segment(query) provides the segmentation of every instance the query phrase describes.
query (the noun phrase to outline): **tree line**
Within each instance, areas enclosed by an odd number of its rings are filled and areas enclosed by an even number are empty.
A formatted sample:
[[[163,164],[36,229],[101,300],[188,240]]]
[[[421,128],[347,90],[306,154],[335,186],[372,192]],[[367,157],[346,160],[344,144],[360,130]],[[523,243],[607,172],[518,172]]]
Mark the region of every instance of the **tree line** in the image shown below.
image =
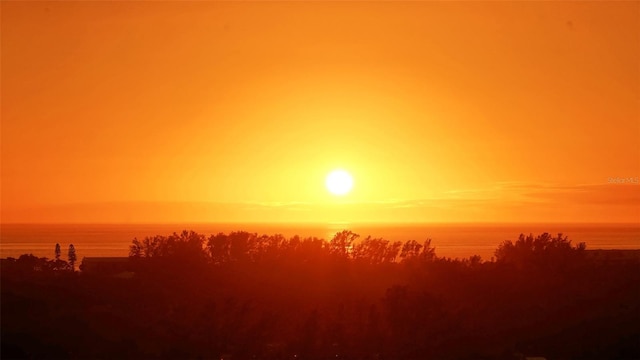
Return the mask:
[[[9,271],[14,270],[21,272],[37,271],[41,272],[58,271],[75,271],[75,266],[77,262],[77,257],[76,250],[73,244],[70,244],[68,248],[66,261],[61,259],[62,253],[60,243],[55,243],[54,258],[51,260],[45,257],[38,257],[31,254],[24,254],[17,258],[10,257],[4,260],[4,268]]]
[[[130,257],[135,258],[188,257],[192,260],[200,259],[216,265],[235,262],[257,262],[267,260],[290,258],[305,260],[324,258],[325,259],[347,259],[374,264],[392,263],[413,258],[435,259],[435,251],[429,238],[421,244],[414,240],[393,242],[380,238],[367,237],[358,241],[359,235],[348,230],[336,233],[329,241],[315,237],[302,238],[298,236],[287,238],[280,234],[270,235],[260,235],[243,231],[215,234],[208,237],[193,231],[185,231],[167,236],[158,235],[144,238],[143,240],[134,239],[130,247]]]
[[[287,238],[280,234],[270,235],[261,235],[244,231],[217,234],[208,236],[192,231],[185,231],[167,236],[159,235],[132,240],[129,256],[136,259],[170,257],[189,257],[191,261],[198,260],[217,265],[236,262],[255,262],[280,259],[294,259],[306,261],[313,259],[340,259],[375,265],[395,263],[415,260],[432,261],[437,258],[435,249],[431,244],[431,238],[421,243],[415,240],[393,242],[385,239],[368,236],[362,240],[359,235],[348,230],[339,231],[328,241],[315,237],[302,238],[298,236]],[[556,263],[582,257],[586,247],[585,243],[574,244],[561,233],[554,235],[544,233],[537,236],[520,234],[519,238],[515,241],[508,240],[499,245],[495,252],[495,261],[502,263],[520,264],[524,266],[545,263]],[[483,259],[475,255],[459,261],[479,264]]]
[[[363,239],[348,230],[337,233],[331,240],[238,232],[205,235],[190,231],[132,240],[129,261],[132,276],[105,276],[83,272],[26,270],[19,276],[2,263],[2,354],[8,358],[107,358],[210,359],[519,359],[525,356],[543,356],[549,359],[639,358],[640,304],[638,262],[602,264],[588,259],[584,244],[574,244],[563,234],[524,235],[498,245],[493,261],[483,261],[477,256],[461,259],[440,258],[429,240],[398,242],[369,237]]]

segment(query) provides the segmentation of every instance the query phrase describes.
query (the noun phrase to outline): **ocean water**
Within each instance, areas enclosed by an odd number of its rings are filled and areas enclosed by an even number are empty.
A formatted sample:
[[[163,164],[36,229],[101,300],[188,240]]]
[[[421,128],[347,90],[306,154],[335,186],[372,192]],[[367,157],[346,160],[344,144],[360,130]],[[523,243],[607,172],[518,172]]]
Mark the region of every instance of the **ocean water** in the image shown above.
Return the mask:
[[[520,234],[563,233],[574,243],[585,242],[588,249],[640,249],[640,224],[362,224],[332,223],[330,224],[75,224],[1,224],[0,229],[0,258],[15,257],[28,253],[41,257],[53,258],[56,243],[60,243],[64,259],[69,244],[74,244],[79,258],[92,257],[127,256],[132,239],[155,235],[166,235],[184,230],[193,230],[206,235],[240,230],[261,234],[281,234],[287,237],[298,235],[305,237],[313,236],[329,240],[336,232],[347,229],[359,234],[364,238],[368,235],[384,238],[391,241],[422,240],[430,238],[438,256],[461,258],[479,254],[485,260],[490,260],[496,248],[505,240],[516,240]]]

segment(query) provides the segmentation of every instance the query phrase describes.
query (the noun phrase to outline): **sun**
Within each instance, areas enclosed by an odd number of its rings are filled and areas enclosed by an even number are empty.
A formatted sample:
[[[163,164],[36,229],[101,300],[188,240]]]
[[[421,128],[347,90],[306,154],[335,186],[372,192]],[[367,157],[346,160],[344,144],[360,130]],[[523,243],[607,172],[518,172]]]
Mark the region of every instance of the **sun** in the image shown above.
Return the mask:
[[[328,190],[331,194],[339,196],[345,195],[350,192],[353,186],[353,179],[351,175],[346,171],[342,170],[333,170],[327,175],[325,183]]]

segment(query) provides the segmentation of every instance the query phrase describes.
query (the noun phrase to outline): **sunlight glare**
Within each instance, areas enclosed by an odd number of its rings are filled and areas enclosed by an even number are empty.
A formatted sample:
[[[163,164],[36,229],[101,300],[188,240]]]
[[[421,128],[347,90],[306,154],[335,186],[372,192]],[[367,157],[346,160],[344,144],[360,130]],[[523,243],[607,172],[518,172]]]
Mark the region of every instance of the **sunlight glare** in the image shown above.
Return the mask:
[[[349,193],[353,186],[353,179],[351,175],[347,172],[343,170],[334,170],[327,175],[326,180],[326,186],[328,190],[331,194],[340,196]]]

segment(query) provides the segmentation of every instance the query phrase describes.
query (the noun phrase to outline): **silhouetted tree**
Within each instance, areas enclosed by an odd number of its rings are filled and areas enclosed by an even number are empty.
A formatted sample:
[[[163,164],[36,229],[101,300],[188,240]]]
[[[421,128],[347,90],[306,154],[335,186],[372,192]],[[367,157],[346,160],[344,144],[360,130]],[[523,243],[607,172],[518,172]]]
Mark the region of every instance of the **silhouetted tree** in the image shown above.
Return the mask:
[[[130,257],[139,258],[144,257],[145,253],[144,255],[143,245],[141,241],[137,239],[137,237],[132,240],[132,244],[129,247],[129,255]]]
[[[514,265],[520,268],[529,267],[546,268],[551,267],[555,268],[564,266],[577,258],[581,257],[586,247],[585,243],[580,243],[576,246],[573,246],[568,238],[561,233],[554,237],[548,233],[544,233],[535,237],[531,233],[527,236],[521,234],[515,243],[509,240],[502,243],[495,252],[496,261],[500,263],[505,263]]]
[[[358,260],[364,260],[371,264],[377,264],[381,263],[384,259],[384,251],[388,245],[388,241],[381,239],[374,239],[369,236],[353,246],[352,258]]]
[[[349,256],[352,251],[354,241],[360,236],[348,230],[344,230],[335,234],[329,243],[329,250],[331,254],[336,255],[341,257],[345,257]]]
[[[14,271],[26,275],[36,273],[52,273],[59,270],[68,270],[69,266],[67,262],[62,260],[49,260],[45,257],[40,258],[31,254],[23,254],[17,259],[11,257],[4,260],[7,267],[3,267],[3,271],[13,272]]]
[[[477,267],[482,264],[482,260],[481,256],[477,255],[473,255],[469,257],[462,260],[463,264],[464,264],[470,267]]]
[[[431,239],[426,239],[422,247],[422,251],[420,255],[424,260],[432,260],[436,259],[436,257],[435,248],[431,246]]]
[[[231,245],[229,251],[230,260],[237,262],[240,262],[248,260],[255,254],[257,242],[257,234],[250,233],[243,231],[237,232],[231,232],[228,237]]]
[[[16,262],[21,270],[26,272],[27,271],[36,271],[36,272],[45,270],[47,268],[46,264],[48,259],[44,258],[39,258],[31,254],[23,254],[18,258]]]
[[[218,233],[218,234],[210,236],[207,241],[207,248],[210,257],[213,263],[219,265],[227,262],[230,260],[231,248],[231,242],[229,238],[226,234],[222,233]]]
[[[55,248],[55,259],[56,261],[60,260],[61,252],[61,248],[59,243],[56,243]]]
[[[71,271],[75,271],[75,264],[77,260],[77,257],[75,248],[73,244],[70,244],[68,250],[68,261],[71,267]]]
[[[410,241],[405,242],[402,248],[400,255],[401,258],[404,259],[415,257],[419,255],[423,245],[414,240],[410,240]]]
[[[392,244],[392,245],[387,247],[385,250],[385,261],[388,262],[394,262],[398,256],[400,252],[400,250],[402,246],[402,242],[398,241],[397,241]]]

